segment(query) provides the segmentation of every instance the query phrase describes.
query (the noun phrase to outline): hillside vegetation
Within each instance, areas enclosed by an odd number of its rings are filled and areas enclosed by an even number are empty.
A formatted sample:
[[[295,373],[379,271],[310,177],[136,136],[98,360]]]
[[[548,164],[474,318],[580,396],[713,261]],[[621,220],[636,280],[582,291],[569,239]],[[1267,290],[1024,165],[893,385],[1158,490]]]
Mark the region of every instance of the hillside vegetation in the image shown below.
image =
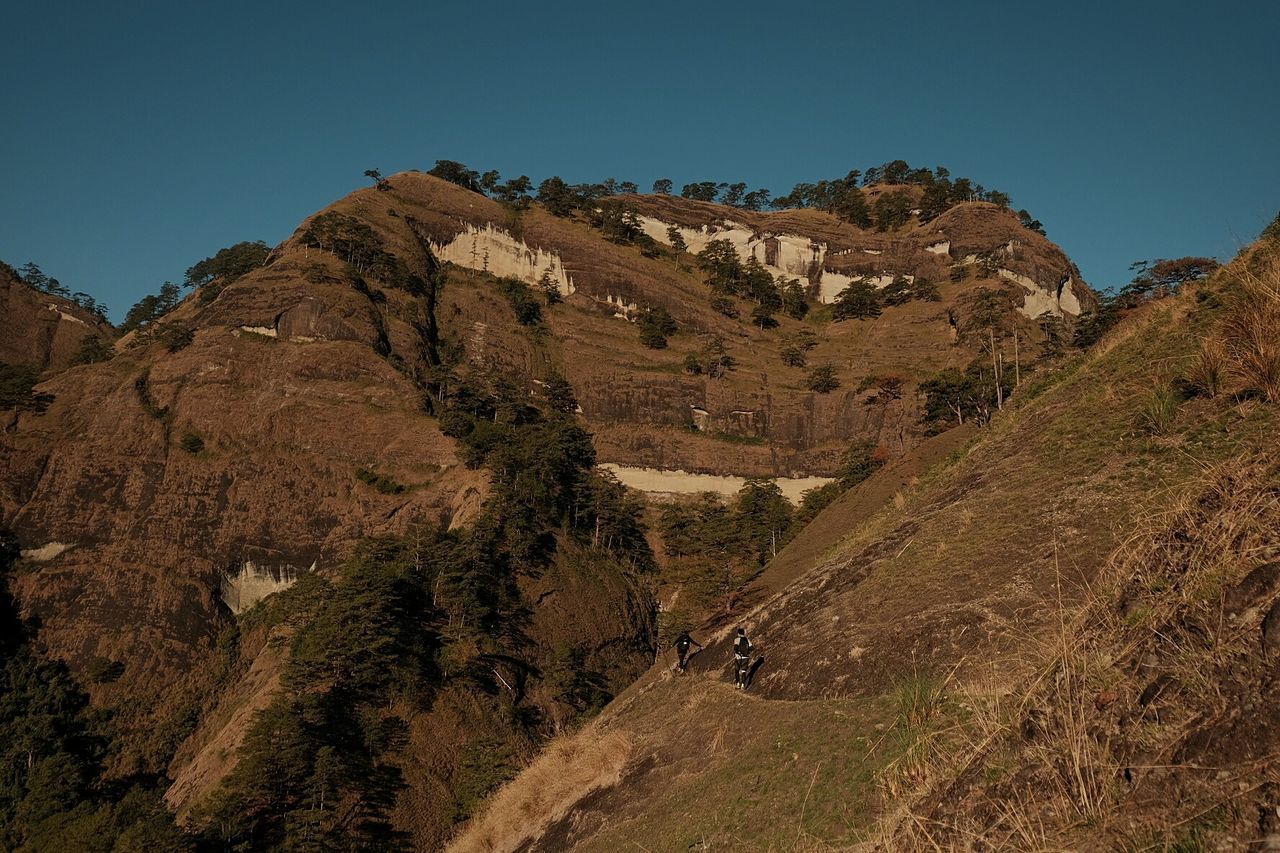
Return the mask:
[[[1087,353],[1024,387],[987,431],[872,515],[848,514],[850,502],[835,502],[824,513],[843,516],[843,528],[811,570],[742,618],[763,659],[747,695],[730,689],[726,637],[695,657],[688,677],[656,667],[570,742],[553,748],[498,795],[453,846],[457,850],[616,849],[638,841],[649,849],[825,849],[852,845],[883,849],[1236,849],[1274,835],[1278,792],[1274,657],[1280,629],[1280,541],[1276,537],[1280,492],[1276,431],[1280,423],[1280,242],[1269,235],[1231,264],[1178,296],[1147,301]],[[576,791],[535,784],[581,756],[600,767],[599,773],[575,772]]]

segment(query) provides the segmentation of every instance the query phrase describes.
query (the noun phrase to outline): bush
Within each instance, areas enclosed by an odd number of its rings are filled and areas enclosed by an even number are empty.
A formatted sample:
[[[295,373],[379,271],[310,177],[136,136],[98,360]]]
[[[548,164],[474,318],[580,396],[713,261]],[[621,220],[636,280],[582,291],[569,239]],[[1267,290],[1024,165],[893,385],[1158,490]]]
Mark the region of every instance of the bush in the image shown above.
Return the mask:
[[[99,657],[94,657],[86,666],[84,671],[86,676],[92,683],[102,684],[115,682],[125,672],[125,663],[118,661],[114,661]]]
[[[541,306],[533,295],[531,288],[522,281],[512,278],[499,278],[496,283],[498,288],[511,307],[519,324],[529,326],[536,325],[541,322]]]
[[[34,387],[39,381],[39,372],[35,367],[27,365],[15,365],[0,363],[0,410],[15,409],[22,411],[43,411],[53,399],[52,395],[35,393]]]
[[[91,334],[85,336],[82,340],[80,346],[71,361],[71,366],[97,363],[109,360],[114,353],[111,345],[102,338],[96,335]]]
[[[182,436],[179,441],[180,448],[190,454],[194,455],[198,454],[204,450],[205,444],[201,436],[192,431],[187,431]]]
[[[356,478],[362,482],[373,487],[380,493],[389,495],[402,494],[407,488],[390,478],[362,467],[356,469]]]
[[[1177,415],[1180,399],[1176,390],[1166,382],[1154,388],[1151,395],[1145,404],[1139,416],[1139,427],[1148,434],[1159,435],[1166,434],[1172,427]]]
[[[700,375],[704,372],[701,361],[695,353],[688,353],[684,358],[682,364],[683,370],[690,375]]]
[[[1222,391],[1226,377],[1226,355],[1219,343],[1211,339],[1205,341],[1186,371],[1185,380],[1188,387],[1197,394],[1213,399]]]
[[[638,321],[641,342],[644,346],[655,349],[664,349],[667,345],[667,337],[677,332],[677,326],[674,320],[666,310],[660,307],[646,309]]]
[[[136,379],[134,384],[144,411],[154,419],[163,419],[169,414],[169,408],[160,406],[155,403],[150,394],[149,383],[149,370],[144,370]]]
[[[829,393],[840,387],[840,382],[832,365],[827,364],[816,367],[809,373],[807,386],[810,391],[823,394]]]

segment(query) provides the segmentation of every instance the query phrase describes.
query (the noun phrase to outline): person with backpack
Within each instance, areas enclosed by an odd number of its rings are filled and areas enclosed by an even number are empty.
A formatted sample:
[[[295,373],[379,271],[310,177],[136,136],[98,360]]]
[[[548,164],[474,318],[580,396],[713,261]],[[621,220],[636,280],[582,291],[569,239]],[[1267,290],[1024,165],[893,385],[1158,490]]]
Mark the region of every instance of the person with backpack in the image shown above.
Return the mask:
[[[678,654],[678,661],[677,668],[679,672],[683,674],[685,672],[691,646],[697,646],[698,651],[701,651],[703,647],[692,638],[688,632],[683,632],[676,640],[674,645]]]
[[[747,636],[744,628],[739,627],[733,644],[735,668],[735,689],[746,689],[749,670],[750,657],[753,646]]]

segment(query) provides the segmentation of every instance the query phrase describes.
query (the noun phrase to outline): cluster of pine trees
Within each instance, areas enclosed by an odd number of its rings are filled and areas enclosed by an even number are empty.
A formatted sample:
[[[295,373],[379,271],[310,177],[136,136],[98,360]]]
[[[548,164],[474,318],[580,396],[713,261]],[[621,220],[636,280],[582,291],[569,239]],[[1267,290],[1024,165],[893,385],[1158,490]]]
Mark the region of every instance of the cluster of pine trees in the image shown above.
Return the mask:
[[[846,491],[862,482],[883,464],[884,458],[870,443],[860,442],[848,447],[835,480],[805,493],[799,507],[794,509],[773,480],[750,479],[729,503],[714,493],[706,493],[690,501],[672,503],[663,510],[657,522],[669,560],[666,579],[680,584],[689,592],[694,611],[720,609],[731,612],[747,584],[758,575],[765,565],[825,507]]]

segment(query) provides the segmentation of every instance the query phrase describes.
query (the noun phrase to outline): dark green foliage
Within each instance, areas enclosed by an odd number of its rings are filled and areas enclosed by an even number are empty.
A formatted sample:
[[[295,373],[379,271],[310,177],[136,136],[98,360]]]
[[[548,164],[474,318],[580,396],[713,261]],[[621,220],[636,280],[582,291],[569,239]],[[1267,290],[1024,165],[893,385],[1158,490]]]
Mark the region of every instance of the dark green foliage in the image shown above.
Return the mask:
[[[385,249],[382,242],[370,225],[362,220],[331,210],[313,218],[301,236],[302,244],[330,252],[350,265],[356,279],[366,275],[390,286],[417,296],[425,296],[430,286],[423,277],[413,272],[399,256]]]
[[[809,310],[809,305],[803,288],[798,279],[790,279],[780,282],[779,287],[783,312],[794,319],[801,320],[806,316]]]
[[[905,191],[892,191],[884,194],[877,198],[872,207],[872,211],[877,231],[887,231],[896,230],[904,225],[909,221],[913,204],[911,195]]]
[[[361,482],[371,486],[380,493],[390,495],[403,493],[407,487],[390,478],[367,469],[361,467],[356,469],[355,476]]]
[[[775,308],[769,306],[764,304],[757,304],[752,311],[752,323],[760,328],[762,331],[771,328],[775,328],[779,325],[777,320],[774,317]]]
[[[1039,220],[1034,218],[1026,209],[1021,209],[1017,212],[1022,227],[1045,236],[1046,232],[1044,226]]]
[[[878,317],[882,313],[881,294],[873,285],[863,279],[853,282],[838,294],[833,306],[833,318],[837,321],[849,319],[865,319]]]
[[[218,279],[222,279],[222,284],[229,284],[256,268],[263,266],[270,254],[270,248],[262,241],[245,241],[220,249],[211,257],[205,258],[187,269],[184,282],[187,287],[204,287]]]
[[[56,279],[46,275],[35,262],[28,261],[17,273],[20,279],[29,286],[40,292],[63,297],[70,297],[70,291]]]
[[[682,361],[682,369],[687,373],[691,375],[701,375],[703,372],[702,360],[694,353],[687,353]]]
[[[538,325],[542,320],[541,306],[534,296],[530,287],[521,280],[513,278],[498,278],[495,283],[497,287],[509,304],[515,314],[517,321],[522,325],[531,326]]]
[[[823,394],[830,393],[840,387],[840,382],[834,367],[828,363],[814,368],[810,371],[807,380],[807,387],[810,391]]]
[[[681,197],[711,202],[715,200],[719,193],[726,188],[728,184],[709,181],[704,181],[683,185],[681,193]]]
[[[521,768],[520,757],[507,739],[487,734],[469,743],[464,749],[457,769],[449,784],[455,798],[453,820],[458,821],[468,819],[488,795]],[[566,647],[565,654],[570,654]]]
[[[711,378],[721,378],[736,367],[736,360],[730,355],[724,342],[721,338],[715,337],[708,344],[705,350],[704,357],[705,373]]]
[[[800,506],[794,515],[787,536],[787,542],[800,533],[805,525],[827,506],[848,490],[856,486],[868,478],[884,464],[884,458],[871,442],[862,441],[851,444],[842,456],[841,465],[834,480],[820,487],[806,491],[802,497]]]
[[[1124,314],[1113,300],[1105,300],[1097,309],[1084,314],[1076,322],[1073,334],[1072,345],[1078,348],[1087,348],[1093,346],[1103,335],[1117,324]]]
[[[543,395],[549,410],[553,412],[565,415],[572,415],[578,410],[579,406],[572,386],[565,376],[557,372],[550,375],[543,385]]]
[[[793,343],[785,343],[780,351],[780,357],[785,365],[798,368],[805,368],[807,361],[807,357],[805,351],[800,347]]]
[[[8,573],[19,552],[10,532],[0,530],[0,850],[127,850],[184,851],[192,848],[162,806],[160,780],[105,781],[103,764],[109,745],[109,719],[90,707],[88,697],[78,686],[62,662],[43,660],[34,650],[36,634],[20,621],[15,603],[7,592]]]
[[[546,304],[549,306],[561,303],[563,298],[559,288],[559,284],[552,273],[551,269],[544,271],[538,282],[538,288],[543,293]]]
[[[928,278],[918,277],[910,279],[900,275],[895,277],[891,283],[880,292],[884,304],[891,306],[900,306],[913,300],[940,301],[941,297],[937,287]]]
[[[388,191],[392,188],[389,181],[385,179],[379,169],[369,169],[364,171],[364,175],[374,181],[375,187],[378,191]]]
[[[114,352],[109,342],[96,335],[91,334],[85,336],[82,340],[80,346],[71,361],[71,366],[98,363],[108,360],[113,356]]]
[[[733,244],[727,239],[710,240],[697,255],[697,266],[707,275],[707,282],[714,292],[722,294],[733,294],[741,291],[744,280],[743,268]]]
[[[145,331],[145,335],[139,338],[140,341],[144,339],[161,343],[170,353],[179,351],[190,345],[194,339],[194,333],[191,327],[182,323],[168,322],[154,324]]]
[[[193,431],[187,431],[181,437],[179,441],[180,448],[189,454],[196,455],[202,452],[205,447],[205,442],[199,434]]]
[[[1184,284],[1204,279],[1220,266],[1216,260],[1203,257],[1185,257],[1176,259],[1160,259],[1153,261],[1136,261],[1129,269],[1137,271],[1134,279],[1120,290],[1114,298],[1119,306],[1125,308],[1134,307],[1146,300],[1176,294]]]
[[[674,320],[664,307],[658,306],[653,308],[646,309],[640,316],[637,322],[640,334],[640,341],[644,346],[655,349],[664,349],[667,345],[667,338],[677,332],[677,326]]]
[[[53,400],[53,395],[34,392],[34,386],[40,381],[39,372],[35,367],[28,365],[15,365],[0,363],[0,410],[10,410],[43,412]]]
[[[671,179],[667,178],[662,178],[654,181],[651,191],[655,194],[671,194],[673,187],[673,183]]]
[[[739,315],[737,304],[733,298],[726,296],[714,296],[710,302],[710,306],[714,311],[732,319],[737,319]]]
[[[85,676],[92,682],[102,684],[115,682],[125,672],[125,664],[120,661],[115,661],[99,657],[95,657],[86,664],[84,671]]]
[[[997,404],[997,392],[994,374],[990,364],[977,359],[963,371],[956,368],[947,368],[922,381],[918,388],[925,397],[924,422],[935,430],[942,429],[952,421],[962,424],[967,418],[982,423],[988,420]],[[1006,400],[1013,391],[1013,371],[1006,371],[1001,380],[1001,392]]]
[[[134,386],[138,394],[140,403],[148,415],[156,419],[164,419],[168,414],[170,408],[158,406],[150,395],[149,370],[144,370],[135,380]]]
[[[536,199],[551,213],[556,216],[565,217],[571,216],[578,206],[578,199],[569,186],[560,177],[551,177],[539,184]]]
[[[643,234],[639,219],[635,213],[618,200],[605,200],[597,207],[591,208],[587,213],[588,222],[600,230],[605,239],[618,244],[628,244],[636,242]]]
[[[121,333],[126,333],[146,327],[177,307],[181,300],[181,292],[179,287],[171,282],[164,282],[158,294],[149,294],[129,309],[120,328]]]
[[[718,496],[708,493],[691,502],[679,502],[668,505],[660,514],[659,527],[670,558],[673,577],[687,584],[700,606],[732,607],[743,587],[783,545],[791,520],[792,509],[774,482],[767,480],[747,480],[731,505],[726,505]]]
[[[469,190],[479,193],[483,191],[479,181],[479,173],[467,168],[464,164],[450,160],[437,160],[435,165],[427,174],[443,179]]]

